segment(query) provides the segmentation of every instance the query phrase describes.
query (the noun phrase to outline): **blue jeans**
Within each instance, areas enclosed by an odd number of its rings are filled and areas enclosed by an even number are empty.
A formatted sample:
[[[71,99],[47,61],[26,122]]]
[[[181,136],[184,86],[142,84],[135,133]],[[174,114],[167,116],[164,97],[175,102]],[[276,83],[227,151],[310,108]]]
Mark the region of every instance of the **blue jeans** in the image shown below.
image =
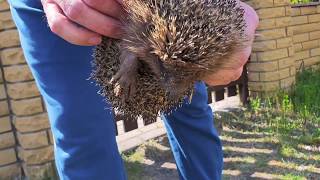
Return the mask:
[[[11,0],[10,4],[14,20],[18,28],[22,47],[29,66],[34,76],[39,89],[44,98],[48,112],[55,143],[55,159],[59,175],[62,180],[120,180],[127,179],[122,160],[119,154],[115,137],[115,126],[112,113],[105,107],[109,107],[97,93],[98,88],[87,80],[91,71],[91,64],[93,47],[83,47],[70,44],[51,32],[45,19],[40,0]],[[221,179],[222,167],[222,152],[221,143],[214,127],[212,111],[207,104],[206,86],[202,83],[197,83],[194,97],[191,104],[185,104],[172,115],[162,117],[166,127],[170,143],[178,168],[180,179],[191,180],[212,180]]]

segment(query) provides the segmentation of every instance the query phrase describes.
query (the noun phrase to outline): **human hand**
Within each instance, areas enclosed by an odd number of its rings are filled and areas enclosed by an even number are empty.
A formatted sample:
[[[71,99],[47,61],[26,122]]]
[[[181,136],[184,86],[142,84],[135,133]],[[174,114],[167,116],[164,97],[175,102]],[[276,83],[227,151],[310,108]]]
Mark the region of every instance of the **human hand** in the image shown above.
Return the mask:
[[[99,44],[101,41],[102,35],[114,38],[119,38],[121,31],[121,23],[119,20],[120,16],[125,13],[121,4],[121,0],[41,0],[47,19],[51,31],[67,41],[73,44],[78,45],[90,46]]]
[[[237,80],[241,75],[243,70],[243,67],[246,63],[251,53],[253,41],[254,39],[255,31],[258,26],[259,22],[259,18],[254,9],[248,5],[242,2],[240,2],[240,4],[243,8],[245,11],[244,17],[247,25],[246,30],[246,34],[250,41],[249,42],[247,47],[240,51],[230,56],[235,61],[232,67],[224,68],[222,68],[213,74],[210,75],[204,79],[203,79],[207,84],[211,86],[224,85],[228,84],[233,81]]]

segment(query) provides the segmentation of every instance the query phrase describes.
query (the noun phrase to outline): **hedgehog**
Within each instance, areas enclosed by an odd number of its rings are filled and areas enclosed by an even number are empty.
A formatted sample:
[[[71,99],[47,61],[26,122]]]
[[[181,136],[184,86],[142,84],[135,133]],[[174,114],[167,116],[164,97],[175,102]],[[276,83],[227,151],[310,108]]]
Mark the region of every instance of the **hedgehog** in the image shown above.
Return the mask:
[[[159,113],[170,114],[184,103],[190,103],[194,92],[194,84],[210,74],[214,74],[219,68],[231,67],[235,60],[231,58],[232,54],[244,48],[248,42],[245,31],[244,9],[240,7],[238,0],[124,0],[124,7],[127,15],[121,18],[124,25],[122,38],[118,40],[104,37],[101,44],[96,47],[94,54],[93,69],[91,76],[100,87],[100,92],[117,112],[126,114],[128,118],[147,117],[156,117]]]

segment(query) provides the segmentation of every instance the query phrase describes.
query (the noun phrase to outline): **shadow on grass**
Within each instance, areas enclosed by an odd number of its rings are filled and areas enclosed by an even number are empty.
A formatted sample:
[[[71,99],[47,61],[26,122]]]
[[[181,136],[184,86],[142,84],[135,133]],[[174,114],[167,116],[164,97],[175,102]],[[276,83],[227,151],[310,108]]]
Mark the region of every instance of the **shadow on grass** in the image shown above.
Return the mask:
[[[123,154],[123,156],[128,174],[128,179],[131,180],[173,180],[178,179],[178,175],[173,157],[171,151],[169,147],[167,138],[162,137],[156,140],[149,141],[143,145],[135,149],[130,152]]]
[[[249,121],[241,122],[234,119],[233,114],[231,121],[225,122],[223,132],[221,137],[224,147],[224,179],[285,179],[289,180],[294,179],[300,180],[301,179],[320,179],[320,158],[318,159],[320,153],[319,148],[312,147],[303,145],[299,142],[291,138],[284,139],[261,130],[255,126],[253,121],[250,125]],[[234,122],[241,125],[235,128]],[[227,126],[232,123],[232,126]]]
[[[289,137],[277,136],[271,133],[269,129],[263,129],[263,123],[257,122],[251,122],[245,119],[243,115],[239,114],[231,114],[227,119],[224,115],[217,119],[223,121],[223,129],[221,137],[224,148],[224,166],[223,179],[247,180],[248,179],[273,179],[296,180],[308,179],[315,180],[320,179],[320,145],[308,145],[301,142],[298,137]],[[166,137],[159,138],[146,143],[131,152],[124,155],[126,164],[128,171],[129,180],[178,180],[178,174],[175,167],[174,162],[169,146],[168,141]]]

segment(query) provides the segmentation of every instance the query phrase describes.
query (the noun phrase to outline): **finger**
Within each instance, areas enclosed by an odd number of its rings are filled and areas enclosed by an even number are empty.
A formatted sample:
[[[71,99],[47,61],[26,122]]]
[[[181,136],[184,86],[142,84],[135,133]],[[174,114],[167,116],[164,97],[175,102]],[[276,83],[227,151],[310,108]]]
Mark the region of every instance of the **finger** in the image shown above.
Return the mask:
[[[222,85],[223,83],[221,82],[225,82],[223,80],[224,77],[223,76],[219,76],[219,74],[212,74],[208,76],[203,78],[203,82],[204,80],[208,85],[213,86]]]
[[[115,38],[119,38],[121,34],[121,22],[109,16],[107,16],[93,9],[86,5],[83,1],[75,0],[71,0],[67,1],[63,0],[57,0],[61,8],[66,16],[73,21],[90,30],[109,37]]]
[[[225,69],[209,75],[203,79],[206,83],[212,86],[224,85],[228,84],[233,81],[237,80],[241,76],[243,69],[241,66],[240,68],[239,68],[235,70],[225,70]]]
[[[228,56],[228,63],[226,63],[221,66],[221,70],[231,71],[235,71],[242,67],[246,64],[249,59],[251,52],[252,49],[251,46],[249,47],[245,47],[247,48],[237,50],[234,52],[232,54],[229,58]]]
[[[101,42],[101,38],[99,34],[90,31],[76,25],[67,19],[62,13],[62,11],[57,4],[48,1],[44,3],[43,7],[46,14],[49,26],[52,32],[56,34],[72,44],[81,45],[86,45],[90,46],[99,44]]]
[[[237,71],[233,72],[233,75],[231,79],[230,78],[230,82],[238,80],[241,76],[243,71],[243,68],[239,68]]]
[[[83,0],[86,4],[92,8],[97,10],[103,14],[105,14],[114,17],[115,19],[119,19],[124,13],[124,11],[120,3],[114,0]]]
[[[251,54],[252,48],[253,47],[249,46],[245,48],[241,50],[240,50],[236,53],[233,55],[232,59],[236,60],[234,62],[234,68],[232,69],[238,70],[239,68],[244,66],[247,62],[248,61]]]
[[[221,81],[221,83],[226,84],[228,84],[238,79],[239,79],[242,74],[243,68],[241,67],[236,70],[231,70],[225,71],[224,75]]]

